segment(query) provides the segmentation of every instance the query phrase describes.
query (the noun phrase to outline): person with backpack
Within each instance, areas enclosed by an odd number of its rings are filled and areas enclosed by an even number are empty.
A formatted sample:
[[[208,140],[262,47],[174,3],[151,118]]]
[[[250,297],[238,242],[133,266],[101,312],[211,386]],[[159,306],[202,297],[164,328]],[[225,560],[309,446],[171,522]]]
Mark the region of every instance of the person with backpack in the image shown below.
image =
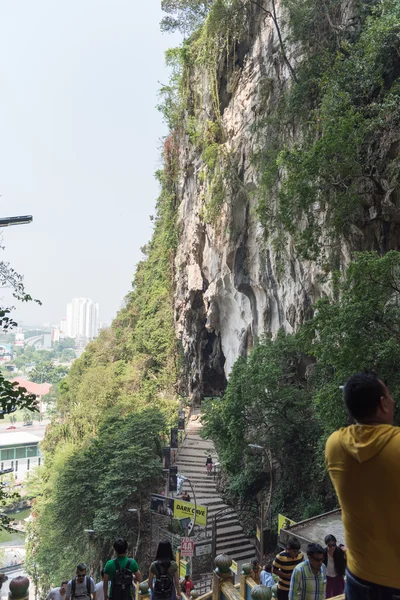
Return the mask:
[[[128,545],[127,541],[123,538],[119,538],[115,541],[113,546],[116,554],[116,558],[107,562],[104,568],[103,586],[104,600],[108,600],[109,596],[113,600],[130,600],[134,595],[134,581],[142,582],[142,577],[137,562],[132,558],[126,556]],[[109,581],[110,583],[110,593],[108,593]]]
[[[148,582],[152,595],[152,600],[181,600],[181,592],[179,582],[179,577],[178,566],[174,559],[172,548],[169,541],[159,542],[155,560],[151,565]]]
[[[191,579],[190,575],[185,575],[185,579],[181,585],[181,589],[184,594],[188,597],[190,597],[190,595],[193,589],[194,589],[194,585]]]
[[[87,566],[83,563],[79,563],[76,568],[76,576],[68,582],[65,596],[66,600],[96,600],[95,584],[92,578],[86,575]]]

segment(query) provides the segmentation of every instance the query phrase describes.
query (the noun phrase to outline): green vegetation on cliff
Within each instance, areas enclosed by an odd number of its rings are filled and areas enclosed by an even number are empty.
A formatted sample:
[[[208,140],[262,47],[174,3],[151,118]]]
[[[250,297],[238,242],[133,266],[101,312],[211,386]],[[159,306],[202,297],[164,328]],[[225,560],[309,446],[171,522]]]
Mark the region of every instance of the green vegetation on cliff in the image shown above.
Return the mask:
[[[324,443],[331,432],[347,424],[341,387],[351,374],[366,369],[376,371],[388,385],[395,398],[400,392],[400,378],[398,368],[400,357],[400,253],[392,251],[381,258],[375,253],[359,253],[345,276],[336,280],[337,301],[324,298],[315,305],[315,316],[293,335],[287,335],[282,330],[275,340],[262,339],[247,359],[241,358],[235,363],[224,398],[207,403],[204,419],[204,435],[215,441],[222,466],[229,479],[228,493],[239,506],[248,502],[258,493],[262,494],[269,479],[267,460],[262,463],[247,444],[255,443],[270,449],[280,471],[274,483],[272,509],[273,519],[280,512],[297,521],[336,507],[337,502],[324,468]]]
[[[223,112],[234,92],[248,47],[249,31],[261,20],[270,22],[279,42],[280,60],[288,69],[290,77],[286,80],[267,76],[260,82],[256,124],[257,150],[253,158],[260,172],[260,185],[258,191],[258,214],[269,242],[283,252],[288,234],[294,240],[299,257],[310,259],[323,258],[329,268],[335,268],[343,239],[354,235],[354,226],[361,229],[373,218],[381,232],[376,234],[374,249],[383,252],[391,249],[387,227],[397,197],[399,173],[398,142],[400,135],[400,104],[398,36],[400,29],[400,6],[395,0],[356,1],[350,6],[341,0],[283,0],[280,15],[274,0],[261,1],[219,0],[205,2],[164,0],[163,4],[168,16],[163,23],[165,30],[178,29],[190,35],[180,48],[169,51],[169,61],[174,68],[171,84],[162,90],[169,100],[167,119],[172,129],[187,133],[192,144],[202,152],[204,166],[199,176],[203,178],[204,221],[216,224],[222,206],[240,186],[235,157],[227,155],[225,144],[227,136],[222,124]],[[208,115],[203,114],[204,98],[208,98]],[[217,136],[208,134],[217,126]]]
[[[167,144],[165,151],[165,169],[158,175],[161,185],[161,193],[157,205],[152,239],[144,251],[146,256],[138,265],[130,294],[110,329],[103,332],[73,365],[66,378],[60,383],[56,414],[43,442],[44,464],[33,487],[41,493],[35,498],[34,510],[37,517],[31,526],[27,562],[40,576],[40,584],[43,590],[72,575],[78,562],[84,561],[96,567],[110,555],[113,539],[118,535],[126,536],[142,560],[148,550],[148,495],[150,490],[158,490],[163,484],[161,449],[166,442],[168,426],[176,419],[179,357],[173,323],[172,299],[173,259],[177,241],[175,220],[174,159],[173,149]],[[138,508],[141,525],[138,529],[138,514],[128,512],[128,508]],[[90,536],[84,529],[92,529],[96,532]]]
[[[344,238],[354,235],[354,225],[362,229],[373,217],[382,229],[374,246],[381,253],[390,249],[389,235],[384,233],[385,223],[390,221],[390,208],[398,193],[400,166],[398,147],[400,132],[400,59],[398,49],[398,37],[400,30],[400,7],[397,1],[387,0],[380,2],[355,2],[351,14],[346,15],[345,3],[334,0],[322,3],[311,0],[283,0],[288,17],[289,37],[292,44],[300,44],[305,54],[296,69],[296,82],[283,92],[276,115],[269,114],[259,132],[261,147],[263,135],[273,132],[272,139],[262,148],[258,157],[260,168],[263,172],[258,213],[267,233],[284,245],[284,232],[294,238],[298,254],[304,258],[317,259],[323,252],[328,260],[336,261]],[[295,142],[291,136],[290,131],[295,133]]]

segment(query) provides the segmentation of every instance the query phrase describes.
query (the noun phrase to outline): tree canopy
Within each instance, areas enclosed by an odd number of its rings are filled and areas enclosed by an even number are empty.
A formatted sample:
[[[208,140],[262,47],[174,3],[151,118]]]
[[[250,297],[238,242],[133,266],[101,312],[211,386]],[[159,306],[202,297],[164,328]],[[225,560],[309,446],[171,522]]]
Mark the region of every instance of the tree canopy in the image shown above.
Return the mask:
[[[162,31],[170,32],[178,30],[186,35],[190,35],[199,25],[203,23],[206,16],[214,0],[161,0],[161,9],[168,15],[161,20],[161,27]]]
[[[358,253],[344,275],[337,275],[334,296],[322,298],[315,306],[315,316],[294,334],[279,333],[276,339],[262,339],[247,359],[240,358],[234,366],[224,398],[208,402],[204,417],[204,435],[215,440],[222,465],[229,479],[229,490],[236,502],[245,501],[264,489],[269,479],[268,464],[261,464],[247,444],[255,443],[270,449],[279,467],[279,479],[275,484],[273,498],[273,514],[283,513],[296,520],[334,508],[336,499],[324,468],[324,442],[334,430],[349,423],[343,401],[342,386],[352,374],[366,369],[375,371],[387,384],[395,398],[400,391],[400,379],[397,366],[400,359],[400,253],[393,251],[382,257],[372,252]]]

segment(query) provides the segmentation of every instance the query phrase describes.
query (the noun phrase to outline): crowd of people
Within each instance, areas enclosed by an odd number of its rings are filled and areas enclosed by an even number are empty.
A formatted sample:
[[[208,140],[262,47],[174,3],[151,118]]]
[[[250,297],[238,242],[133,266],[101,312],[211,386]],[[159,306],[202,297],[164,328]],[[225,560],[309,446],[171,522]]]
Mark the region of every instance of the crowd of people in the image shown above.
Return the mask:
[[[75,577],[68,581],[61,582],[61,586],[51,590],[47,596],[46,600],[131,600],[134,595],[135,583],[142,581],[142,576],[137,563],[135,559],[127,557],[128,544],[125,539],[119,538],[113,544],[116,557],[106,563],[101,573],[101,580],[96,585],[93,579],[87,573],[87,566],[83,563],[77,564]],[[152,600],[181,600],[181,591],[189,595],[194,586],[189,575],[181,582],[179,576],[179,570],[169,541],[159,542],[154,562],[150,566],[148,582]]]
[[[286,549],[277,555],[272,564],[266,565],[260,573],[259,578],[261,584],[271,587],[273,580],[271,572],[278,577],[277,600],[325,600],[343,594],[345,586],[346,558],[346,549],[343,544],[338,545],[335,536],[330,534],[325,537],[325,548],[316,543],[309,544],[307,550],[307,558],[302,554],[300,542],[295,538],[289,538]]]
[[[277,578],[277,600],[325,600],[343,594],[345,583],[346,559],[346,550],[343,544],[338,545],[336,538],[332,535],[327,535],[325,539],[326,548],[322,548],[319,544],[309,544],[306,559],[302,553],[300,542],[295,538],[289,538],[286,549],[278,554],[272,563],[266,563],[262,568],[256,558],[252,562],[251,575],[255,583],[272,588],[275,584],[274,574]]]

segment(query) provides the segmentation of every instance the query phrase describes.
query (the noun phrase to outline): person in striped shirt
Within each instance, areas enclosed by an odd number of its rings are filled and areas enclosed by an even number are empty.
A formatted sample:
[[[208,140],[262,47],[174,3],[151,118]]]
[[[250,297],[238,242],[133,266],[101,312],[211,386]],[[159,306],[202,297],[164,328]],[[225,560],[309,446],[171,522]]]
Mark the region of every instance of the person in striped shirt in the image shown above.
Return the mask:
[[[325,600],[327,579],[326,574],[326,568],[323,563],[324,555],[323,547],[318,544],[313,543],[308,546],[307,551],[307,560],[295,567],[292,574],[290,585],[289,600]]]
[[[292,573],[295,567],[304,561],[304,556],[300,551],[300,542],[295,538],[289,538],[287,543],[286,550],[278,554],[273,561],[273,573],[279,577],[277,594],[278,600],[288,600],[288,598]]]

